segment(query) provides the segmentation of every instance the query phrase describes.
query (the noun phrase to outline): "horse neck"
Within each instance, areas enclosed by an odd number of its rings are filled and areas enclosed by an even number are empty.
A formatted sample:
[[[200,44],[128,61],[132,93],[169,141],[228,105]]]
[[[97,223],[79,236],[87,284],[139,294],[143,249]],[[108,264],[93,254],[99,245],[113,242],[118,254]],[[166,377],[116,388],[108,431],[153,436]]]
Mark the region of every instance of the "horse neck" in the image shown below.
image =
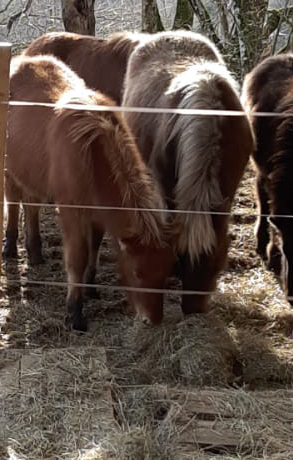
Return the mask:
[[[103,160],[100,156],[95,168],[96,173],[94,177],[101,178],[97,181],[98,189],[103,184],[101,197],[102,196],[104,206],[112,206],[126,208],[122,210],[108,210],[106,218],[108,227],[113,236],[120,238],[133,237],[137,237],[141,242],[156,243],[160,238],[162,224],[160,216],[156,213],[148,210],[155,208],[162,207],[156,188],[151,179],[136,147],[129,135],[121,130],[121,126],[117,126],[114,133],[107,137],[107,141],[103,143]],[[137,211],[137,208],[147,208],[146,211]],[[98,157],[94,155],[94,161]]]

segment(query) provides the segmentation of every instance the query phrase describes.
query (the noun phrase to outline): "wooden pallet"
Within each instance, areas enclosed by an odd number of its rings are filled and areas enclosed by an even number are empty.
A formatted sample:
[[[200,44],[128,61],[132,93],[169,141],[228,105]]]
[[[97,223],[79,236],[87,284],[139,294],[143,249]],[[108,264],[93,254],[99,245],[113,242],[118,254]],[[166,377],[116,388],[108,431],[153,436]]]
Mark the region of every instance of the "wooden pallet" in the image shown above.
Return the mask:
[[[167,389],[167,396],[170,406],[168,417],[173,417],[174,433],[177,439],[176,446],[178,453],[178,459],[197,459],[195,452],[200,448],[204,448],[205,452],[226,453],[232,454],[240,450],[253,451],[257,444],[259,450],[272,441],[273,426],[278,426],[278,433],[275,438],[280,444],[280,449],[287,446],[287,450],[293,449],[293,441],[289,440],[288,433],[293,432],[293,391],[284,391],[246,392],[242,390],[231,390],[217,391],[213,390],[183,391],[176,389]]]
[[[288,460],[288,452],[293,452],[293,391],[278,390],[272,391],[250,391],[229,389],[220,391],[211,389],[190,389],[160,385],[154,386],[145,386],[129,387],[126,394],[131,406],[135,404],[139,407],[144,405],[153,418],[154,426],[158,426],[158,432],[161,440],[172,453],[174,460],[198,460],[239,458],[238,455],[246,454],[251,456],[246,458],[269,458],[269,456],[262,457],[262,452],[278,454],[278,459]],[[283,451],[285,456],[279,456]]]
[[[109,373],[106,364],[106,356],[104,348],[66,348],[68,349],[32,350],[3,350],[0,354],[0,445],[6,445],[7,450],[12,448],[23,454],[30,454],[29,458],[53,458],[71,451],[76,452],[94,445],[98,445],[107,431],[113,429],[115,425],[110,387],[108,383]],[[54,451],[54,439],[59,451]],[[50,448],[53,455],[50,457]]]

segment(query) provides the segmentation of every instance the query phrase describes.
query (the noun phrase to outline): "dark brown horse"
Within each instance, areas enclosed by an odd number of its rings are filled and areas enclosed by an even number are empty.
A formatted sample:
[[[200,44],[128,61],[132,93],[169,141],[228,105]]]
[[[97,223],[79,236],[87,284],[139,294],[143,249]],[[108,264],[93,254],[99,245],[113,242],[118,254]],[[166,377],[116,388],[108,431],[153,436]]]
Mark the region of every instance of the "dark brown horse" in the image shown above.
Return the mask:
[[[53,202],[59,204],[98,206],[112,206],[138,208],[162,208],[163,202],[155,182],[150,176],[126,124],[118,113],[63,108],[65,103],[90,104],[110,106],[115,103],[101,93],[87,89],[82,80],[64,64],[52,57],[34,57],[36,58],[20,57],[15,59],[12,66],[11,81],[11,100],[54,103],[59,108],[12,106],[9,112],[5,191],[7,201],[20,202],[24,194],[36,202]],[[84,330],[86,326],[82,313],[82,290],[73,283],[93,283],[98,250],[104,231],[108,231],[116,242],[120,260],[123,283],[129,286],[143,288],[163,288],[171,263],[171,251],[165,241],[165,217],[159,213],[148,211],[139,212],[106,210],[97,210],[86,208],[59,207],[60,221],[63,234],[65,260],[69,283],[67,301],[69,316],[74,328]],[[163,295],[157,293],[129,292],[130,303],[140,318],[146,322],[157,325],[163,318]],[[17,238],[17,205],[8,205],[8,221],[7,232],[10,236],[10,243]],[[27,215],[37,215],[39,208],[27,206]]]
[[[251,129],[246,116],[191,116],[166,113],[162,114],[125,113],[126,118],[137,140],[141,152],[150,165],[163,188],[169,207],[173,209],[191,211],[190,214],[174,214],[173,230],[177,233],[177,250],[181,263],[181,274],[184,290],[192,290],[209,292],[214,290],[217,277],[224,264],[228,246],[227,229],[228,215],[211,215],[210,212],[230,212],[234,195],[253,147],[253,139]],[[190,109],[243,110],[238,95],[235,82],[227,70],[221,56],[213,44],[202,36],[191,32],[178,31],[156,34],[144,43],[137,46],[130,58],[126,77],[123,104],[127,106]],[[185,313],[206,311],[208,295],[183,295],[182,308]]]
[[[34,40],[28,48],[24,51],[23,55],[27,56],[44,55],[53,55],[67,64],[83,79],[88,87],[100,91],[114,100],[117,104],[121,103],[123,81],[124,79],[128,60],[131,53],[137,44],[148,36],[144,34],[124,32],[114,34],[107,39],[99,39],[94,37],[65,32],[55,32],[53,33],[48,33]],[[39,228],[38,212],[33,212],[29,209],[25,207],[26,216],[25,220],[27,239],[27,245],[29,260],[32,265],[42,263],[43,261]],[[16,250],[14,244],[10,244],[8,233],[6,244],[2,255],[7,258],[16,256]],[[25,201],[29,202],[29,197],[25,197]],[[17,214],[17,208],[13,211]]]
[[[63,61],[83,79],[89,88],[100,91],[114,100],[117,104],[121,104],[122,92],[122,87],[126,71],[128,59],[134,49],[147,35],[142,33],[121,32],[113,34],[106,39],[100,39],[95,37],[66,32],[54,32],[43,35],[32,42],[23,54],[28,56],[45,55],[52,55]]]
[[[256,138],[256,147],[253,157],[256,168],[256,181],[257,199],[259,215],[256,227],[257,251],[268,265],[281,278],[284,289],[287,293],[289,301],[293,304],[293,219],[280,216],[285,215],[293,215],[292,175],[293,171],[293,121],[292,117],[293,109],[293,54],[269,57],[261,62],[251,73],[246,76],[243,89],[243,100],[248,109],[258,112],[269,112],[282,113],[282,117],[271,116],[267,117],[251,116],[253,126]],[[286,113],[290,114],[286,117]]]

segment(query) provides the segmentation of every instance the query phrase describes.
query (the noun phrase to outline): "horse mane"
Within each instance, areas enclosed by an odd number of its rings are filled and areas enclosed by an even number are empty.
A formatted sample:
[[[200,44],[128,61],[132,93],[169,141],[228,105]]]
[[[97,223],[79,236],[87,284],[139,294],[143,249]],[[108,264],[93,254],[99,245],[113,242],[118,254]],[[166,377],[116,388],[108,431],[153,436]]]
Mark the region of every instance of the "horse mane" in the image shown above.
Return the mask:
[[[165,135],[163,149],[166,149],[168,144],[175,140],[177,153],[175,166],[177,179],[175,190],[175,204],[177,209],[202,211],[202,214],[183,214],[175,217],[174,228],[179,228],[178,243],[178,250],[183,253],[188,251],[191,261],[199,258],[201,252],[210,253],[216,243],[216,235],[209,211],[225,208],[225,200],[220,189],[219,178],[219,173],[221,165],[221,141],[222,137],[221,124],[224,118],[220,116],[186,116],[172,115],[164,126]],[[237,84],[224,65],[220,63],[203,61],[188,67],[186,71],[173,78],[166,95],[171,96],[179,93],[183,95],[177,108],[188,109],[202,109],[225,110],[222,94],[228,88],[237,95]],[[161,136],[159,132],[158,141]],[[155,144],[155,149],[159,148]]]
[[[113,180],[118,184],[122,194],[122,202],[124,207],[139,208],[144,208],[144,211],[135,211],[134,220],[129,229],[129,237],[137,237],[141,244],[152,244],[156,247],[162,247],[165,224],[165,213],[152,210],[165,208],[158,184],[154,180],[143,161],[128,127],[122,116],[115,112],[108,112],[81,110],[62,110],[65,104],[82,104],[116,106],[113,101],[100,93],[88,89],[79,95],[71,91],[64,93],[57,106],[58,116],[64,118],[71,117],[74,121],[69,134],[74,142],[82,141],[82,153],[89,153],[93,143],[99,136],[103,135],[103,140],[107,146],[107,156],[113,176]]]
[[[109,48],[113,51],[127,56],[128,58],[136,46],[140,43],[144,42],[150,35],[146,33],[130,32],[124,31],[126,32],[117,32],[112,34],[105,40],[104,44],[105,48]]]
[[[164,64],[168,66],[182,62],[186,63],[186,61],[191,62],[195,59],[203,59],[206,61],[212,61],[224,63],[222,56],[217,48],[210,39],[200,34],[185,30],[177,30],[173,31],[167,31],[145,36],[136,47],[134,61],[135,59],[135,67],[141,68],[139,67],[146,62],[156,62],[159,56],[160,65]]]

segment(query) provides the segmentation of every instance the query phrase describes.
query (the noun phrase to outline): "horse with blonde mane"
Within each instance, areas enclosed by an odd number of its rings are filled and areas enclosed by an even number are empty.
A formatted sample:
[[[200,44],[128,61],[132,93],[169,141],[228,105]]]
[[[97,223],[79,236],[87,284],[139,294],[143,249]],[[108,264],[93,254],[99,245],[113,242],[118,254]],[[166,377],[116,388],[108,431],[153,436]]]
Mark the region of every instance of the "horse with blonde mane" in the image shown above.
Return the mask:
[[[86,330],[86,321],[82,314],[83,297],[80,283],[94,284],[97,254],[105,230],[114,238],[118,252],[123,283],[129,287],[163,289],[172,261],[172,253],[167,241],[166,224],[164,214],[148,210],[163,207],[163,202],[156,183],[147,170],[126,123],[119,114],[112,111],[94,111],[65,108],[65,104],[78,104],[81,109],[86,105],[114,106],[114,102],[101,93],[88,89],[82,80],[67,66],[53,57],[47,56],[30,58],[22,56],[14,59],[11,74],[11,100],[53,103],[56,107],[13,106],[9,109],[5,192],[8,203],[7,245],[10,251],[16,251],[18,220],[18,205],[8,202],[19,202],[26,196],[36,203],[52,202],[60,205],[59,215],[63,236],[64,254],[69,283],[66,303],[70,322],[75,329]],[[163,318],[163,294],[137,290],[128,292],[130,304],[144,322],[157,325]],[[38,207],[27,206],[26,215],[38,218]],[[94,206],[135,208],[132,210],[94,209]],[[136,208],[148,208],[139,213]]]
[[[174,213],[173,229],[177,242],[176,247],[180,265],[180,272],[184,290],[201,291],[195,294],[183,295],[182,308],[185,313],[202,312],[207,310],[209,293],[215,289],[217,277],[224,265],[228,247],[228,218],[235,193],[253,147],[253,138],[251,129],[246,115],[240,116],[189,115],[174,113],[154,114],[125,112],[125,117],[138,143],[139,149],[162,186],[169,208],[186,213]],[[227,69],[222,57],[214,45],[205,36],[185,31],[157,33],[137,46],[130,57],[125,82],[123,105],[127,106],[174,109],[201,109],[242,111],[237,84]]]

